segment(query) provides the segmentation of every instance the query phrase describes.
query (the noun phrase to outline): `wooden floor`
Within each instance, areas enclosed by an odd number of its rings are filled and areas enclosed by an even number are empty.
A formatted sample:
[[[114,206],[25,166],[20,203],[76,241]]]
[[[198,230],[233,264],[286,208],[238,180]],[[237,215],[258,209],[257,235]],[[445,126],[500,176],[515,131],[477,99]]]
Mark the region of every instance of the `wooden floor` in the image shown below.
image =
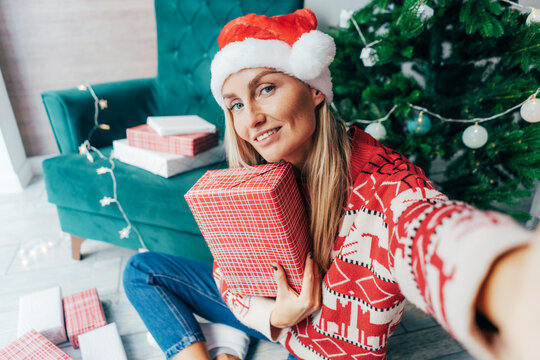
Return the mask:
[[[166,358],[147,341],[147,330],[126,297],[121,284],[121,273],[128,259],[135,251],[96,241],[85,241],[82,246],[83,260],[78,262],[71,259],[71,249],[68,237],[61,232],[55,207],[47,202],[43,180],[36,176],[24,192],[0,196],[0,349],[16,339],[19,296],[60,284],[64,295],[96,287],[99,293],[108,323],[116,322],[129,360],[161,360]],[[472,358],[429,317],[408,305],[401,325],[390,341],[389,359],[432,359],[459,360]],[[249,348],[248,359],[257,360],[269,359],[273,360],[286,359],[288,354],[281,346],[263,341],[253,341]],[[82,359],[78,350],[73,350],[68,342],[61,347],[76,359]]]

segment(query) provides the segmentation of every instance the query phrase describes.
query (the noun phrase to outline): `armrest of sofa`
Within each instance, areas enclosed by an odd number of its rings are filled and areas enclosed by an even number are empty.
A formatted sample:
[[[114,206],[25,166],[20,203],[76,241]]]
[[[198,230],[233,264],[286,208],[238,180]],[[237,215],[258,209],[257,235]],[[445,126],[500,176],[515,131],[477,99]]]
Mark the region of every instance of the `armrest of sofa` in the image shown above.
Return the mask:
[[[127,128],[145,123],[147,116],[157,114],[156,77],[123,81],[92,85],[97,98],[107,100],[107,108],[103,110],[99,109],[98,124],[109,124],[110,130],[97,129],[89,140],[96,147],[110,146],[113,140],[125,138]],[[61,154],[77,152],[79,145],[87,139],[94,125],[94,117],[95,111],[94,100],[89,90],[67,89],[66,90],[50,91],[42,93],[42,98],[59,150]]]

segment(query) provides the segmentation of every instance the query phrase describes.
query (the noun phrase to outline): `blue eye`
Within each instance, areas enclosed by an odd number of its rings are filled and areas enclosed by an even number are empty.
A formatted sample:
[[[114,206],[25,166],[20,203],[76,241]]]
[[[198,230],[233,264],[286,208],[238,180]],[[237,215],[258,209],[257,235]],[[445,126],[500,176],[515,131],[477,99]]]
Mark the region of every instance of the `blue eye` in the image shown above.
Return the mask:
[[[275,89],[275,85],[271,85],[264,87],[261,91],[261,93],[266,94],[270,93],[271,91]]]
[[[237,110],[241,109],[244,105],[241,103],[234,103],[229,109],[230,111]]]

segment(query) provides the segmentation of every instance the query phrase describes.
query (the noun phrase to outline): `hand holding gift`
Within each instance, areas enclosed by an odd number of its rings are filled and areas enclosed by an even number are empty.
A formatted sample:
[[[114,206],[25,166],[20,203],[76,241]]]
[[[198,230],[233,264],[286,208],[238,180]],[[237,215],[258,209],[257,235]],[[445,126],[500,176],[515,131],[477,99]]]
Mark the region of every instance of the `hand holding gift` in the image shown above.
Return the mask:
[[[302,291],[298,293],[289,287],[283,270],[279,264],[273,264],[275,267],[275,277],[278,288],[276,300],[276,304],[270,316],[270,322],[273,328],[284,328],[292,326],[301,321],[316,311],[321,308],[321,275],[317,264],[315,263],[310,255],[306,260],[306,264],[303,278]]]

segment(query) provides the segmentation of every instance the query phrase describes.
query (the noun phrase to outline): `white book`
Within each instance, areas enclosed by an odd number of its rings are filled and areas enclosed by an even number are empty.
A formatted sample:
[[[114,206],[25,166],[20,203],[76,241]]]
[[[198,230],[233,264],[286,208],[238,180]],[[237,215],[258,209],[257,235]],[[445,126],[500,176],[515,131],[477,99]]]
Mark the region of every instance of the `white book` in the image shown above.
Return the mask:
[[[177,135],[182,134],[205,133],[215,133],[217,130],[216,126],[196,115],[187,115],[183,116],[165,116],[147,117],[147,124],[161,136]]]
[[[102,327],[83,334],[78,337],[82,358],[82,360],[128,360],[115,322]]]
[[[58,344],[67,341],[66,333],[64,323],[64,314],[62,300],[61,290],[59,286],[55,286],[47,289],[19,297],[18,329],[17,334],[19,338],[30,330],[34,329],[54,344]]]
[[[221,141],[218,146],[197,154],[192,157],[169,153],[153,151],[134,147],[129,145],[127,139],[123,139],[113,141],[114,157],[123,162],[167,178],[180,173],[203,167],[223,161],[226,159],[224,144]]]

